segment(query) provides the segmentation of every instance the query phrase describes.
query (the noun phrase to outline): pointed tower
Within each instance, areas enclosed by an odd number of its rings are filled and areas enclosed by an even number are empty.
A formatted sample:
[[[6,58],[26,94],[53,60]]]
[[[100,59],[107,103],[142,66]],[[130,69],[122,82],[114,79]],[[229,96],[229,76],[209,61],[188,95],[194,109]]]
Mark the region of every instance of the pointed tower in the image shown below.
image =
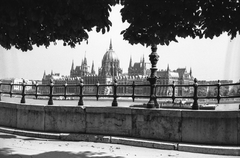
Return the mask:
[[[168,63],[167,69],[168,73],[170,71],[169,66],[169,65]]]
[[[88,73],[88,67],[87,62],[86,53],[85,51],[85,55],[82,65],[82,69],[83,75],[81,76],[86,76]]]
[[[130,56],[130,60],[128,70],[128,75],[132,75],[132,56]]]
[[[43,79],[46,79],[46,71],[44,69]]]
[[[112,47],[112,39],[110,39],[110,43],[109,50],[113,50]]]
[[[143,54],[143,58],[142,61],[145,65],[145,59]]]
[[[72,60],[72,64],[70,72],[70,77],[72,77],[74,73],[74,60]]]
[[[72,63],[70,72],[73,72],[74,70],[74,60],[72,60]]]
[[[72,60],[71,72],[72,71],[74,70],[74,60]]]
[[[133,67],[132,66],[132,56],[130,56],[129,68]]]
[[[83,62],[84,64],[83,60],[83,58],[81,64],[80,68],[81,72],[83,69]]]
[[[146,65],[144,56],[143,54],[142,64],[142,68],[143,74],[141,75],[146,75]]]
[[[86,53],[85,51],[84,61],[84,65],[87,65],[87,62]]]
[[[166,77],[169,78],[170,76],[170,71],[169,64],[168,64],[166,72]]]
[[[143,54],[142,63],[143,68],[145,68],[145,61],[144,56]]]
[[[192,68],[190,66],[190,74],[189,72],[191,78],[192,76]]]
[[[91,74],[95,75],[94,65],[94,61],[92,61],[92,65]]]

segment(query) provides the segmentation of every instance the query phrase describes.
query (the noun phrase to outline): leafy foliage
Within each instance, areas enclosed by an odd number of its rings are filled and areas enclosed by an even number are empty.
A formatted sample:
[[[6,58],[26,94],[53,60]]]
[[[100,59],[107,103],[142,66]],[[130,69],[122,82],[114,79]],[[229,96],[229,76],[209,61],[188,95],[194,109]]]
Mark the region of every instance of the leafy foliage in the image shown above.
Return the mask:
[[[238,86],[233,86],[230,91],[229,94],[230,95],[235,96],[236,95],[240,95],[240,85],[236,85]]]
[[[0,6],[0,45],[8,50],[13,46],[23,51],[32,50],[33,45],[39,46],[43,45],[47,47],[53,42],[57,40],[63,40],[65,45],[73,47],[83,41],[88,39],[88,32],[95,28],[99,32],[104,33],[110,29],[111,23],[109,20],[109,13],[114,5],[119,3],[124,6],[121,11],[123,21],[127,21],[130,25],[127,29],[122,31],[123,37],[132,44],[136,44],[140,43],[148,46],[154,44],[168,45],[172,41],[177,42],[176,37],[189,37],[212,38],[226,32],[233,38],[239,33],[240,27],[240,22],[239,18],[240,12],[240,5],[239,0],[147,0],[72,0],[8,0],[2,2]]]
[[[121,3],[125,6],[121,11],[122,16],[122,20],[130,23],[130,26],[126,30],[122,31],[125,40],[128,40],[131,44],[135,44],[140,43],[144,45],[150,45],[155,44],[168,45],[172,41],[177,42],[176,37],[182,37],[184,38],[189,36],[193,38],[198,37],[203,38],[203,37],[212,39],[214,36],[218,36],[224,32],[228,32],[229,36],[230,34],[233,39],[239,31],[240,29],[240,21],[238,17],[240,14],[240,7],[239,0],[153,0],[149,1],[143,0],[126,0]]]
[[[54,42],[57,40],[64,40],[64,45],[68,45],[72,47],[84,40],[88,40],[88,35],[87,31],[91,31],[96,25],[96,31],[104,33],[110,29],[111,23],[108,19],[110,10],[112,9],[109,7],[116,4],[116,2],[112,0],[45,0],[10,0],[6,1],[2,1],[0,8],[0,43],[4,48],[9,49],[13,46],[23,51],[32,50],[33,44],[38,46],[43,45],[47,47],[50,45],[50,42]]]

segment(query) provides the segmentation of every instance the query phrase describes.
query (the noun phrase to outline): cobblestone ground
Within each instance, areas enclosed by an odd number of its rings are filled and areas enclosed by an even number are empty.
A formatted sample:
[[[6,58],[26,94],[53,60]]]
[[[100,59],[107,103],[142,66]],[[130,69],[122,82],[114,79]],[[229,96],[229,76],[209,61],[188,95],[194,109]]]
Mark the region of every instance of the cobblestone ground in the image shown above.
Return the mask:
[[[0,158],[201,158],[233,158],[238,156],[230,156],[216,155],[193,153],[183,152],[171,150],[150,149],[150,148],[135,147],[123,145],[88,142],[82,142],[64,141],[45,139],[40,139],[36,138],[19,136],[5,133],[0,133]]]

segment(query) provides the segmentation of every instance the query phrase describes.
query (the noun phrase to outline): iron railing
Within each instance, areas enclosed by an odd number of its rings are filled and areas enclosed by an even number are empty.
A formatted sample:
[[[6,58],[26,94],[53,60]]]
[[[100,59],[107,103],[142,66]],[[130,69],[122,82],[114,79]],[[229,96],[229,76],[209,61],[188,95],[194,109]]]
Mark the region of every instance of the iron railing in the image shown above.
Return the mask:
[[[112,106],[118,106],[118,102],[117,98],[121,97],[132,98],[133,103],[136,98],[150,98],[150,90],[149,95],[139,94],[135,94],[136,87],[149,87],[149,90],[151,85],[141,84],[135,84],[135,82],[129,84],[119,85],[115,79],[111,85],[107,84],[101,84],[98,82],[95,84],[84,84],[82,78],[78,84],[55,84],[51,79],[49,84],[37,84],[39,83],[31,84],[27,84],[23,79],[23,83],[19,84],[9,83],[2,83],[0,80],[0,101],[2,94],[7,94],[11,97],[14,95],[18,95],[22,97],[20,103],[26,103],[25,96],[34,96],[36,99],[40,97],[48,97],[48,105],[53,105],[53,97],[63,97],[66,99],[69,97],[79,97],[78,105],[80,106],[84,105],[84,97],[96,97],[96,100],[99,100],[100,97],[104,97],[113,98]],[[189,99],[193,100],[192,109],[199,109],[198,102],[199,99],[216,99],[218,104],[223,99],[240,98],[240,94],[232,95],[222,96],[220,92],[221,87],[240,86],[240,83],[222,84],[218,80],[218,83],[209,85],[210,84],[201,84],[200,86],[195,78],[193,84],[178,84],[178,85],[173,82],[172,84],[166,85],[154,84],[154,94],[155,99],[171,99],[173,104],[176,99]],[[199,96],[198,91],[200,87],[216,87],[216,95],[212,96]],[[186,96],[180,95],[176,95],[176,91],[180,86],[180,88],[187,87],[193,89],[192,93]],[[157,94],[156,88],[162,88],[167,87],[172,89],[171,95],[162,96]],[[131,94],[118,94],[116,90],[120,87],[131,87]],[[99,90],[101,86],[102,87],[109,87],[110,85],[112,88],[112,94],[101,94]],[[85,86],[90,87],[95,87],[96,89],[95,94],[85,94],[83,91]],[[57,87],[61,87],[65,90],[63,94],[54,94],[53,89]],[[67,93],[67,88],[73,87],[78,89],[78,93],[71,94]],[[49,87],[49,90],[47,94],[40,93],[39,90],[42,87]],[[1,87],[4,86],[9,86],[9,91],[3,91]],[[26,92],[27,85],[33,87],[31,92]],[[18,91],[13,91],[14,86],[20,87]]]

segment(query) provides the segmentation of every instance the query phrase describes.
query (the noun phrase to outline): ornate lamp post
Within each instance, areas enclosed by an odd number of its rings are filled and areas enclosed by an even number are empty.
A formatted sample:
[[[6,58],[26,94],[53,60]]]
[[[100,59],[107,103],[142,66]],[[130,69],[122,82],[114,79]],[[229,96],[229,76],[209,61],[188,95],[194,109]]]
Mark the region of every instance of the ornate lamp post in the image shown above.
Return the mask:
[[[156,66],[159,59],[159,56],[156,51],[157,51],[157,47],[154,43],[151,48],[152,52],[149,56],[149,59],[151,63],[152,67],[150,68],[151,72],[151,74],[149,78],[147,79],[150,83],[150,99],[148,103],[147,104],[147,108],[159,108],[159,105],[157,101],[155,93],[156,89],[156,84],[157,78],[156,71],[157,73],[157,68]]]

